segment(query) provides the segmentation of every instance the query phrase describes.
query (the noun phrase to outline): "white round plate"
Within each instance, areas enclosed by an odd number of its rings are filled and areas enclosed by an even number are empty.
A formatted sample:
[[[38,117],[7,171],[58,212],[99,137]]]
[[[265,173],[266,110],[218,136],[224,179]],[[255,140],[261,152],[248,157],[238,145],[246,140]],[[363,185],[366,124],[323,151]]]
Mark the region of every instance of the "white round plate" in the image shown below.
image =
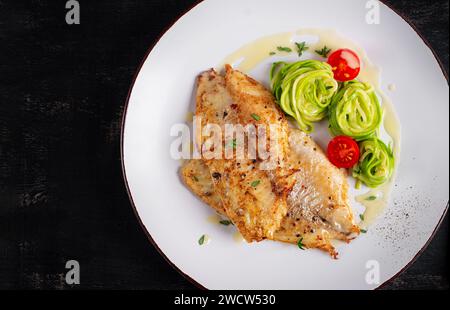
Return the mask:
[[[449,92],[447,80],[432,52],[410,25],[384,4],[380,4],[380,25],[368,25],[365,20],[367,1],[357,0],[277,0],[207,0],[200,3],[178,20],[155,45],[143,63],[130,94],[124,118],[122,143],[124,175],[133,205],[151,241],[176,268],[198,285],[210,289],[374,289],[404,269],[425,246],[434,233],[447,209],[449,188]],[[182,185],[178,171],[181,163],[171,158],[169,148],[174,138],[170,136],[171,125],[185,122],[186,112],[192,108],[195,79],[200,72],[217,65],[228,55],[245,44],[267,35],[293,31],[301,28],[321,28],[334,29],[364,48],[372,61],[382,69],[382,89],[388,93],[394,104],[402,124],[402,151],[396,183],[388,208],[369,231],[349,244],[339,244],[340,259],[334,260],[319,250],[301,251],[293,245],[267,241],[253,244],[239,243],[233,239],[234,228],[210,223],[206,220],[213,212]],[[199,246],[197,242],[202,234],[208,234],[212,239],[207,245]],[[387,92],[387,86],[391,83],[396,83],[396,92]],[[372,272],[379,272],[378,279]]]

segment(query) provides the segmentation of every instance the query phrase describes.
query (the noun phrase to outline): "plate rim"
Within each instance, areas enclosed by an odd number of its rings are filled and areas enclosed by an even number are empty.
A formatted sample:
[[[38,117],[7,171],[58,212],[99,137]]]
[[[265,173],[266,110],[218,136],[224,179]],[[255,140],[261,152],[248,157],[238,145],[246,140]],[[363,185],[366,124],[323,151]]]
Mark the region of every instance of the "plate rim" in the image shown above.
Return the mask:
[[[124,154],[124,134],[127,115],[131,94],[134,88],[137,79],[148,57],[158,43],[164,36],[179,20],[206,0],[197,0],[191,5],[185,11],[173,19],[164,28],[146,51],[137,68],[132,78],[123,108],[121,121],[120,144],[120,155],[122,175],[126,191],[133,211],[139,223],[147,238],[153,246],[169,265],[191,283],[199,289],[208,290],[208,288],[204,286],[184,272],[173,263],[160,248],[143,223],[135,205],[128,181],[125,167]],[[449,200],[438,222],[429,238],[422,247],[406,265],[391,277],[374,289],[376,290],[381,289],[391,282],[412,266],[427,248],[440,228],[448,212],[449,204]],[[390,4],[385,2],[385,0],[380,0],[380,2],[406,22],[419,37],[432,53],[440,68],[442,73],[449,85],[449,79],[448,75],[441,60],[434,49],[428,41],[415,25],[402,13],[401,13]]]

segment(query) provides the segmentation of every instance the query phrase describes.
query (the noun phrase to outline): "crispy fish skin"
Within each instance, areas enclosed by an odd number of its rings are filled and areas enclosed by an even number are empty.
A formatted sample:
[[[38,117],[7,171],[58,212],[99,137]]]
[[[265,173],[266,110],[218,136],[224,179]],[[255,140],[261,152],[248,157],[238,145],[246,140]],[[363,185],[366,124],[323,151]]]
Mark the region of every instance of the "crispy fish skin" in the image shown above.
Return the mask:
[[[287,212],[287,191],[284,187],[288,186],[287,182],[276,182],[274,173],[260,168],[261,162],[260,158],[236,158],[236,152],[232,151],[232,158],[225,159],[225,152],[229,147],[229,137],[222,136],[223,143],[218,153],[220,158],[204,158],[206,164],[209,168],[215,191],[221,199],[223,207],[227,215],[233,222],[247,241],[260,241],[267,238],[273,238],[273,234],[279,227],[284,216]],[[255,124],[267,124],[276,119],[280,118],[286,122],[282,114],[276,107],[272,95],[254,80],[250,80],[244,75],[227,67],[225,78],[211,70],[202,73],[198,78],[196,116],[201,117],[202,129],[209,124],[219,125],[224,135],[226,124],[243,125],[243,128],[250,123]],[[211,150],[207,139],[198,130],[196,141],[203,153]],[[284,152],[287,145],[287,136],[281,136],[285,139],[275,148]],[[249,132],[244,131],[245,138],[243,146],[246,150]],[[282,171],[281,167],[276,167],[275,174]],[[251,115],[255,115],[260,112],[257,118]],[[249,96],[246,91],[252,92]]]

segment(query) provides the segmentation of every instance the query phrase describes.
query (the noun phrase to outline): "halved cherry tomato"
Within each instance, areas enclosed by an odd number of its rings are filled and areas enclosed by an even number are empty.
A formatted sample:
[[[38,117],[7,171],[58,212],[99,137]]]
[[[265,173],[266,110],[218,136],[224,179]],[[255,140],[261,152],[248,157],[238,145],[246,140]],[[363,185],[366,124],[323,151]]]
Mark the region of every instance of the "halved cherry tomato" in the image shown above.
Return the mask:
[[[328,146],[327,153],[329,159],[336,167],[341,168],[352,168],[358,161],[360,156],[360,152],[359,147],[356,141],[349,137],[345,136],[338,136],[331,140]]]
[[[349,49],[339,49],[331,54],[328,59],[328,63],[332,66],[332,69],[334,73],[334,78],[338,81],[344,82],[349,81],[355,79],[358,75],[360,71],[360,60],[356,53]]]

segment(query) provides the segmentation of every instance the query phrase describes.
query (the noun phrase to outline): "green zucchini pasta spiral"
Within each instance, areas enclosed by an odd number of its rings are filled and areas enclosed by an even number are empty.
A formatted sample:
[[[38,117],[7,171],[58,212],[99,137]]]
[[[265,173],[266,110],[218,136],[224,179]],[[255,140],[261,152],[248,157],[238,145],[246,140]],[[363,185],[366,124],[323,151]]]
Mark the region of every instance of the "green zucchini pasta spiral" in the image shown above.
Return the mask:
[[[374,188],[384,183],[390,179],[392,175],[394,167],[394,158],[392,150],[384,142],[379,139],[374,137],[375,138],[370,138],[360,143],[360,158],[358,163],[352,171],[353,177],[364,183],[369,187]]]
[[[374,135],[380,126],[383,116],[379,101],[373,87],[369,84],[356,81],[350,81],[344,83],[341,88],[333,98],[329,111],[330,130],[335,135],[344,135],[349,136],[359,141],[366,139]]]
[[[333,77],[332,67],[326,63],[314,60],[306,60],[293,63],[279,62],[273,64],[270,75],[272,89],[279,105],[285,113],[293,117],[297,122],[300,128],[306,132],[311,132],[313,129],[312,123],[319,121],[325,117],[327,113],[327,108],[330,104],[333,96],[336,92],[338,87],[337,81]]]

